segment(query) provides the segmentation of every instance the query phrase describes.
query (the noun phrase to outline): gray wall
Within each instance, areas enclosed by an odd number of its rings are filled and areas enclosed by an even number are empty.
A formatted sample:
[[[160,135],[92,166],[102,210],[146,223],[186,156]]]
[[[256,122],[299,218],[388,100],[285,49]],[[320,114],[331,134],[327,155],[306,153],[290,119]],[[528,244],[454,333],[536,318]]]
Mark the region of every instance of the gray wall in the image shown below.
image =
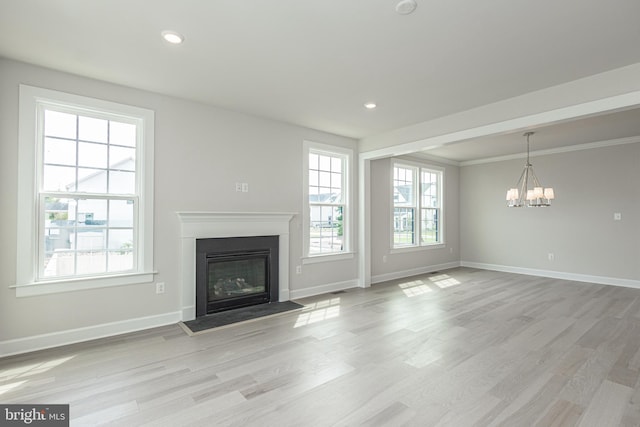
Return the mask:
[[[404,157],[409,160],[425,165],[432,165],[444,168],[444,209],[445,247],[436,249],[426,248],[421,248],[417,250],[397,251],[391,252],[391,202],[392,198],[391,169],[391,158],[380,159],[371,161],[370,175],[371,185],[371,268],[372,282],[376,282],[413,273],[430,270],[430,267],[450,263],[456,263],[459,259],[459,167],[441,164],[432,161],[416,158]],[[387,256],[387,262],[383,261],[383,256]]]
[[[544,185],[554,187],[556,198],[552,207],[511,209],[506,207],[505,195],[508,188],[514,186],[525,163],[525,159],[462,167],[460,172],[461,188],[460,196],[461,256],[462,261],[602,277],[635,280],[640,280],[640,143],[533,157],[531,162],[538,177]],[[613,221],[614,212],[622,213],[622,221]],[[549,252],[554,254],[554,262],[548,259]]]
[[[2,255],[0,259],[0,342],[21,338],[179,311],[179,258],[180,254],[179,225],[175,211],[298,212],[291,223],[290,260],[290,287],[292,291],[339,282],[355,281],[357,277],[357,259],[328,264],[323,263],[305,266],[301,275],[295,275],[295,266],[300,264],[302,253],[301,213],[303,209],[302,173],[303,139],[350,148],[357,154],[355,140],[169,97],[57,72],[12,61],[0,59],[0,229],[2,240]],[[20,83],[147,108],[155,111],[155,211],[154,264],[158,274],[155,279],[166,283],[166,294],[156,295],[153,283],[31,297],[16,298],[14,290],[9,288],[16,280],[16,222],[18,139],[18,87]],[[247,194],[235,192],[235,182],[247,182],[250,190]]]

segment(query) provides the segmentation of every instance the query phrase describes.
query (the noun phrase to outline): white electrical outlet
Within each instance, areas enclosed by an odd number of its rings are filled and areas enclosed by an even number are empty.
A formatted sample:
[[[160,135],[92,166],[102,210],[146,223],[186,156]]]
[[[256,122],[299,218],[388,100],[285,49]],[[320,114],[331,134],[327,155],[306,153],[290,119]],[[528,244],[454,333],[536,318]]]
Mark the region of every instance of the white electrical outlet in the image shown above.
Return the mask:
[[[614,213],[614,220],[616,221],[620,221],[621,219],[621,213]]]
[[[235,186],[236,192],[241,192],[242,190],[242,183],[237,183],[239,182],[235,183]]]
[[[296,265],[296,274],[301,274],[302,272],[302,268],[299,264],[297,267]]]
[[[248,183],[242,183],[241,186],[242,192],[247,192],[249,191],[249,187]]]
[[[550,261],[554,261],[555,257],[554,253],[548,253],[548,260]]]
[[[165,283],[163,282],[157,282],[156,285],[156,293],[159,294],[163,294],[165,291]]]

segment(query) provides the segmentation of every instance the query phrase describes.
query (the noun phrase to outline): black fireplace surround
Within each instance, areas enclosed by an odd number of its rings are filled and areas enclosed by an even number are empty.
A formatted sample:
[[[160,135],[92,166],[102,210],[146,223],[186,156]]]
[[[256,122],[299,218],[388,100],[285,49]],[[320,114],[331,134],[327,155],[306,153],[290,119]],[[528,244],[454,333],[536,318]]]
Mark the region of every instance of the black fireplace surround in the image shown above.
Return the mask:
[[[278,268],[279,236],[260,236],[196,239],[196,317],[241,307],[278,301]]]

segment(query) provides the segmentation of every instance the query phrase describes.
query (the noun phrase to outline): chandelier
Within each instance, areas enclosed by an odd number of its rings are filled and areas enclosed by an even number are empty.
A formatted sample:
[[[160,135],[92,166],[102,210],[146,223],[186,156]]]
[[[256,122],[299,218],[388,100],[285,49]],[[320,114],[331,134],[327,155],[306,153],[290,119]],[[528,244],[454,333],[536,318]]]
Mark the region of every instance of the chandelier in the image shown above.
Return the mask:
[[[526,205],[528,207],[545,207],[550,206],[551,202],[554,198],[554,192],[553,188],[543,188],[533,171],[533,167],[530,162],[529,149],[529,141],[530,137],[535,132],[527,132],[523,135],[527,140],[527,159],[526,164],[515,188],[512,188],[507,191],[506,199],[509,207],[522,207]]]

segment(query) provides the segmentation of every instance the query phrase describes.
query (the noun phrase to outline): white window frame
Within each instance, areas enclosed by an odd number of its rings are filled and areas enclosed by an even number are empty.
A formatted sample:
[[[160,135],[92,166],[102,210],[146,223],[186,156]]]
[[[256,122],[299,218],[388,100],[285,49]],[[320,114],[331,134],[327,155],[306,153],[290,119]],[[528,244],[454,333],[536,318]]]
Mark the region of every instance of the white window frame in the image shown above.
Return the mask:
[[[302,259],[302,264],[309,264],[313,263],[346,259],[352,259],[354,256],[352,246],[353,238],[353,212],[354,208],[352,187],[353,183],[353,150],[347,148],[325,144],[309,141],[303,141],[303,199],[304,203],[302,220],[303,224],[303,241],[304,255]],[[343,195],[345,208],[346,212],[343,216],[343,250],[339,252],[335,252],[323,254],[310,254],[310,227],[311,221],[310,214],[309,191],[309,153],[314,153],[342,157],[343,159]]]
[[[153,281],[153,203],[154,112],[150,110],[67,93],[24,85],[20,85],[19,125],[18,176],[17,268],[15,289],[18,297],[150,282]],[[76,114],[106,114],[135,120],[139,129],[136,147],[136,182],[138,201],[137,216],[134,220],[134,228],[137,232],[134,238],[137,245],[133,271],[109,273],[92,276],[83,276],[47,279],[39,278],[40,241],[43,233],[40,225],[38,177],[42,164],[39,111],[46,105],[70,109]]]
[[[434,249],[446,247],[444,228],[445,218],[444,211],[444,190],[445,170],[441,167],[404,160],[398,159],[391,160],[390,177],[391,184],[390,235],[390,243],[391,253],[425,249]],[[405,245],[396,245],[394,233],[395,226],[394,222],[395,220],[394,181],[394,172],[396,167],[401,167],[413,170],[413,180],[414,184],[413,193],[413,204],[407,207],[414,210],[414,223],[413,237],[414,243]],[[438,185],[438,190],[439,214],[439,241],[434,243],[427,243],[422,241],[422,210],[423,210],[421,193],[422,179],[422,171],[439,174]]]

